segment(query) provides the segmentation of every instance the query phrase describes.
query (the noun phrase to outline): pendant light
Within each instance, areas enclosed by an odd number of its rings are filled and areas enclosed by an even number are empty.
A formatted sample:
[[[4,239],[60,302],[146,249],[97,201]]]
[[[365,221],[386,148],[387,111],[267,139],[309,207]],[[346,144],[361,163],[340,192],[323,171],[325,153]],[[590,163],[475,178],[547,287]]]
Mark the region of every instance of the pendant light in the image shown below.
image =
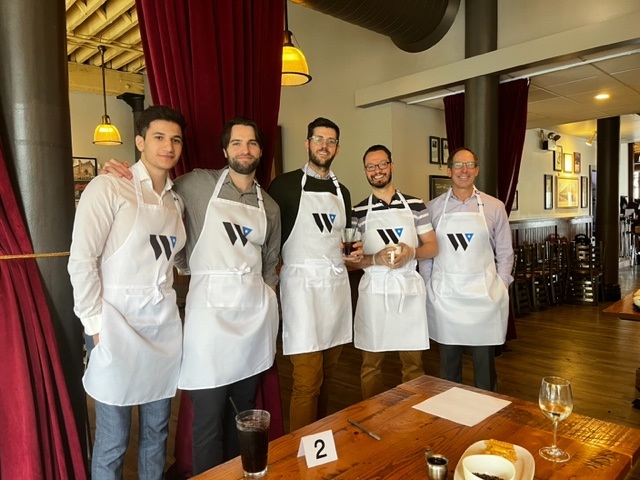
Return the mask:
[[[310,82],[312,78],[309,74],[309,70],[306,59],[302,51],[292,43],[293,36],[292,32],[288,29],[288,21],[287,0],[284,0],[285,4],[285,19],[284,42],[282,56],[282,73],[281,86],[296,86],[303,85]]]
[[[107,112],[106,82],[105,73],[105,67],[104,54],[106,49],[102,44],[98,48],[101,54],[102,85],[103,89],[104,114],[101,123],[95,128],[93,142],[95,145],[108,146],[120,145],[122,142],[120,134],[116,127],[112,125]]]

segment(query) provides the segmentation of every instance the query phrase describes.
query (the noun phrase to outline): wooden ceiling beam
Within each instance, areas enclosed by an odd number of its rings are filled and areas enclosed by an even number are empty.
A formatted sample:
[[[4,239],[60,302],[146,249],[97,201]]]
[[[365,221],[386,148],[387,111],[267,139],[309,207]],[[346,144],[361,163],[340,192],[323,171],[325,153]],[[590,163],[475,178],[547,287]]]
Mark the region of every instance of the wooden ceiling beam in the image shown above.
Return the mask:
[[[73,63],[68,63],[69,73],[69,90],[72,91],[102,94],[102,79],[101,68],[89,65],[80,65]],[[107,95],[116,96],[128,92],[144,95],[144,78],[143,74],[124,72],[106,69],[105,74]]]
[[[66,12],[66,25],[67,31],[72,31],[89,18],[99,9],[100,9],[107,0],[82,0],[74,3]]]

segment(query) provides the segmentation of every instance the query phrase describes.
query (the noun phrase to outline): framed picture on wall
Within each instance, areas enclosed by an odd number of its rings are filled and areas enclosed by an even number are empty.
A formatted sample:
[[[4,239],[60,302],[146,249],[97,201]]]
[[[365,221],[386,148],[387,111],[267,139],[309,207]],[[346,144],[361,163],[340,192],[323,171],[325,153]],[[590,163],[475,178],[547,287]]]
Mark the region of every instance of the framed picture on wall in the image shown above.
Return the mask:
[[[577,173],[577,174],[581,173],[581,154],[578,152],[574,152],[573,157],[574,155],[574,158],[573,173]]]
[[[430,136],[429,139],[430,148],[429,152],[430,152],[429,160],[431,164],[441,164],[440,155],[440,137]]]
[[[581,184],[580,185],[580,208],[588,208],[589,190],[589,178],[586,176],[581,176],[580,179]]]
[[[564,156],[563,171],[566,173],[573,173],[574,167],[574,158],[572,153],[565,153]]]
[[[544,196],[544,209],[549,210],[553,208],[553,176],[545,174],[544,177],[544,190],[543,188]]]
[[[562,172],[563,155],[562,153],[557,151],[553,151],[553,170],[558,172]]]
[[[431,200],[442,194],[447,192],[451,185],[451,179],[447,176],[429,175],[429,199]]]
[[[578,177],[563,177],[557,176],[557,208],[578,208],[579,190]]]
[[[514,198],[512,205],[511,211],[517,211],[518,209],[518,192],[516,189],[515,193]]]
[[[92,157],[79,157],[73,156],[73,169],[74,181],[89,181],[97,175],[97,159]]]
[[[448,140],[446,138],[442,138],[440,139],[441,149],[441,163],[446,163],[448,158],[449,154]]]

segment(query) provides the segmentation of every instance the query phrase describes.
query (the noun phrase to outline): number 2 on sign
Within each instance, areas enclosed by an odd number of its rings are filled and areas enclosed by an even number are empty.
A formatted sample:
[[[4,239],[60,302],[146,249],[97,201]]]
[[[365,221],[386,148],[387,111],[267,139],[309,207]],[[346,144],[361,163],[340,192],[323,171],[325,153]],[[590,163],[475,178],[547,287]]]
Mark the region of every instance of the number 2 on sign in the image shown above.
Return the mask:
[[[338,459],[335,443],[332,430],[328,430],[320,433],[302,437],[298,452],[298,456],[305,456],[306,462],[309,468],[335,461]]]

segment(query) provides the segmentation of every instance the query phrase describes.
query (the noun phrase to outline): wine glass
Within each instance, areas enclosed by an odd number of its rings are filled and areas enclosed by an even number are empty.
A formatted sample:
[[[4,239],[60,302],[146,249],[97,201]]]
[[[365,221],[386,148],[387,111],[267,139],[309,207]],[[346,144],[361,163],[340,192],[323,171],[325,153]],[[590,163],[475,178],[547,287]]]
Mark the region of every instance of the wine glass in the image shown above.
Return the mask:
[[[552,376],[542,378],[542,381],[539,396],[539,405],[544,415],[553,421],[553,444],[549,447],[544,447],[539,450],[539,453],[544,459],[555,462],[566,462],[571,456],[556,445],[556,435],[558,422],[562,421],[568,417],[572,411],[573,405],[573,400],[571,386],[570,382],[564,378]]]

